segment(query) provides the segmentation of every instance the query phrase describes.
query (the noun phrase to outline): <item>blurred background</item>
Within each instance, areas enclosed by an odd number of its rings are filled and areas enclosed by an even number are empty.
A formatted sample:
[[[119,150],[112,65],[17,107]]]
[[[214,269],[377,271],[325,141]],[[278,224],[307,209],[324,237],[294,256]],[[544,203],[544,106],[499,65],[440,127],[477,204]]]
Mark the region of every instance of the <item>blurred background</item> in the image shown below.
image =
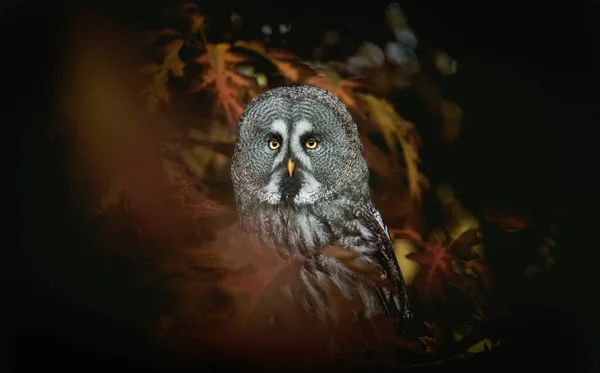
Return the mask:
[[[594,280],[598,196],[592,159],[596,141],[591,131],[600,118],[596,82],[599,51],[593,18],[599,6],[590,0],[552,6],[529,1],[509,4],[464,1],[274,2],[197,2],[136,0],[128,2],[18,2],[3,4],[7,87],[15,110],[8,128],[17,128],[19,160],[20,248],[9,250],[9,364],[16,373],[49,366],[87,370],[157,368],[214,355],[235,356],[243,354],[222,341],[240,320],[260,313],[280,263],[261,248],[248,243],[235,230],[235,214],[228,171],[237,119],[246,102],[261,92],[282,85],[311,84],[330,90],[346,104],[358,125],[371,174],[371,194],[389,226],[421,330],[394,345],[394,362],[387,369],[431,370],[458,367],[475,371],[502,371],[516,366],[538,369],[592,371],[600,366],[593,352],[598,346]]]

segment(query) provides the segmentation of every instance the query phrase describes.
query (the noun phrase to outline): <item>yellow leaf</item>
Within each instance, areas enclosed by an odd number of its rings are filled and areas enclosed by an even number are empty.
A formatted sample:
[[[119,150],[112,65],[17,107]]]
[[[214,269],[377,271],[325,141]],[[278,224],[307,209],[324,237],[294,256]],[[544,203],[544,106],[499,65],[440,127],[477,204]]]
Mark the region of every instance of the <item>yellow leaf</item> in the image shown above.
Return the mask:
[[[459,341],[463,339],[464,338],[464,334],[457,332],[453,332],[453,337],[455,341]]]
[[[352,90],[362,85],[359,82],[351,80],[343,79],[334,71],[330,70],[321,70],[318,75],[310,77],[306,81],[307,84],[319,87],[327,90],[340,99],[346,106],[350,110],[357,110],[358,108],[356,100]]]
[[[211,86],[216,90],[217,98],[217,104],[224,113],[231,128],[235,128],[238,119],[242,112],[243,108],[239,102],[238,95],[240,88],[249,87],[253,85],[252,80],[235,72],[235,64],[248,60],[244,56],[233,54],[230,50],[231,45],[227,43],[220,44],[208,44],[206,53],[198,58],[197,61],[205,66],[205,70],[198,80],[193,90],[203,89]]]
[[[164,60],[163,64],[164,68],[173,73],[173,75],[180,77],[183,76],[184,72],[185,63],[180,59],[179,54],[180,50],[183,45],[183,40],[174,40],[165,47],[166,54]]]
[[[255,77],[259,87],[264,88],[268,85],[268,80],[265,74],[261,73],[260,73],[255,76]]]
[[[463,212],[462,214],[450,228],[449,226],[449,236],[454,240],[456,239],[466,232],[475,229],[479,229],[479,222],[474,216],[467,212]]]
[[[400,143],[404,158],[407,176],[409,192],[411,196],[416,199],[420,199],[421,195],[421,187],[424,183],[424,178],[420,173],[418,169],[418,165],[420,161],[417,149],[417,140],[413,124],[403,119],[395,110],[391,104],[387,100],[368,94],[357,94],[366,103],[369,116],[372,122],[376,124],[380,129],[384,137],[385,141],[393,156],[397,156],[397,142]]]
[[[417,250],[412,240],[406,239],[398,239],[394,241],[394,251],[405,282],[408,285],[412,284],[414,278],[419,270],[419,266],[417,262],[406,257],[409,253],[416,252]]]
[[[479,353],[491,350],[493,348],[497,347],[500,343],[500,341],[499,341],[495,343],[491,341],[492,340],[486,338],[481,340],[470,347],[465,351],[468,353]]]
[[[471,249],[471,254],[479,258],[479,259],[483,259],[485,258],[485,254],[484,247],[482,244],[477,244],[479,245],[474,245]]]
[[[447,75],[451,75],[455,73],[457,68],[457,61],[453,59],[447,54],[444,52],[438,52],[434,58],[434,65],[442,74]]]

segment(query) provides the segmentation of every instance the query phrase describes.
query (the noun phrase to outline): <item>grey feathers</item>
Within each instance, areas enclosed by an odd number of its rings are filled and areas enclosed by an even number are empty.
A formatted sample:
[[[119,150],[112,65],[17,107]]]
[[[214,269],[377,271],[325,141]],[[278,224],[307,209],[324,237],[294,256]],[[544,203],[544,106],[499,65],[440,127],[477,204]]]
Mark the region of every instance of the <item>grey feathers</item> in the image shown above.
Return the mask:
[[[392,243],[379,213],[369,200],[368,169],[363,154],[357,127],[344,105],[326,90],[309,86],[275,88],[257,97],[246,106],[239,122],[231,172],[241,229],[256,237],[266,246],[277,252],[284,258],[308,258],[300,274],[307,289],[299,299],[307,310],[327,319],[329,312],[321,281],[326,278],[338,287],[342,295],[348,298],[361,300],[366,317],[383,314],[407,319],[411,317],[405,286],[395,258]],[[377,269],[381,277],[390,281],[398,291],[391,292],[349,270],[334,259],[318,253],[328,245],[337,245],[360,254],[363,263]]]

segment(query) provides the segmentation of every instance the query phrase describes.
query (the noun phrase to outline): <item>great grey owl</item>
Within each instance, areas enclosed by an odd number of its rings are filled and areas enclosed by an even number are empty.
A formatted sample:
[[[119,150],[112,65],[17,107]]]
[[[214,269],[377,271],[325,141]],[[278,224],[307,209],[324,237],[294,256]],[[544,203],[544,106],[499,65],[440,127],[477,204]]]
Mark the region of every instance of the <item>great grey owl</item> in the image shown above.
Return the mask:
[[[239,121],[231,171],[235,197],[242,230],[258,238],[262,244],[277,251],[283,257],[289,259],[308,258],[301,271],[302,281],[308,290],[301,301],[307,310],[326,317],[329,312],[321,282],[326,277],[338,287],[344,298],[361,301],[365,318],[381,315],[409,321],[412,317],[404,282],[396,260],[390,236],[379,212],[369,199],[368,168],[363,155],[357,126],[342,102],[327,91],[313,86],[276,87],[258,96],[247,105]],[[322,249],[333,245],[361,254],[358,260],[376,269],[397,291],[391,291],[354,273],[335,259],[319,253]]]

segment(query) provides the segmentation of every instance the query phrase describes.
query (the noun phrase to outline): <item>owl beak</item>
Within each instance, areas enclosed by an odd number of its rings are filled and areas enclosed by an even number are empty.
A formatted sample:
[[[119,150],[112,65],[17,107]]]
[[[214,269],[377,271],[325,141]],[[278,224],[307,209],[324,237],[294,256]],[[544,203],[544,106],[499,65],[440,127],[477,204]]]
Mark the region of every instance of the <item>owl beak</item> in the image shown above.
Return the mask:
[[[288,173],[290,177],[293,176],[293,173],[295,166],[294,162],[290,159],[289,158],[287,165],[287,167]]]

